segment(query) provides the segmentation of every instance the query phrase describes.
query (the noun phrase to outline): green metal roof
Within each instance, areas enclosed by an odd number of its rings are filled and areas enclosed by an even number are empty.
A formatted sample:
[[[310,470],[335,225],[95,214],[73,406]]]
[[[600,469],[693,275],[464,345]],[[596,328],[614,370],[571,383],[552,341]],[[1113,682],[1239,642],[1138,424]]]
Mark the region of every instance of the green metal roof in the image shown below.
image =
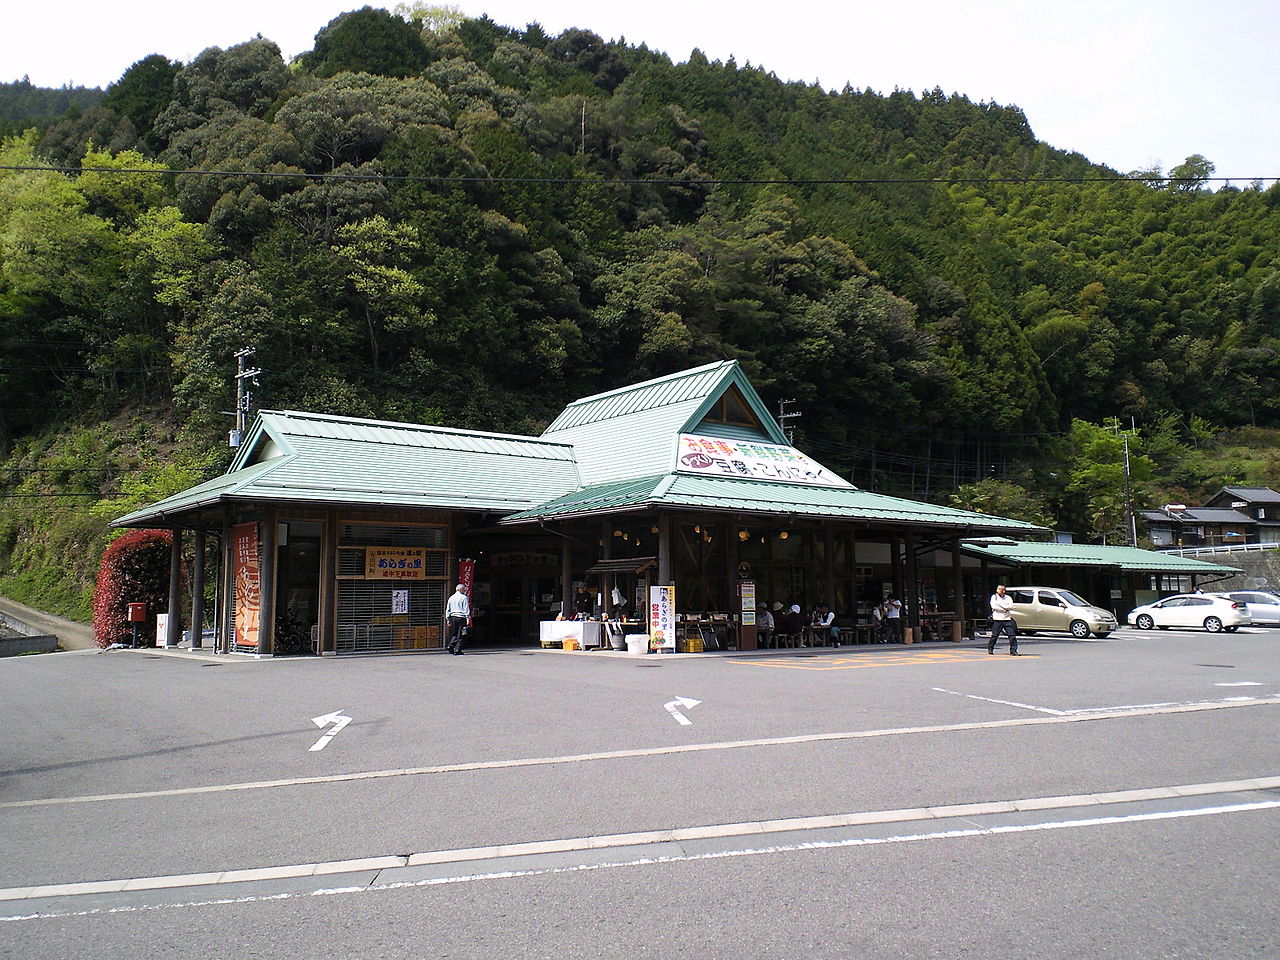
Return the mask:
[[[765,514],[772,516],[842,519],[979,532],[1023,532],[1041,528],[1018,521],[877,494],[851,487],[840,488],[676,474],[668,474],[595,485],[505,518],[502,523],[516,523],[564,517],[627,512],[646,508],[687,509]]]
[[[587,485],[648,476],[670,471],[674,464],[678,434],[693,432],[721,396],[733,386],[762,425],[760,439],[784,445],[788,441],[735,361],[724,361],[698,367],[571,402],[542,435],[544,439],[573,444],[583,480]],[[715,432],[724,433],[718,425]]]
[[[143,526],[222,501],[277,501],[334,504],[368,504],[469,510],[506,513],[527,508],[581,486],[571,446],[536,438],[285,411],[263,411],[227,474],[114,521],[115,526]]]
[[[1101,567],[1138,572],[1209,574],[1214,573],[1239,573],[1237,568],[1132,547],[1000,540],[972,541],[962,544],[962,551],[971,556],[985,558],[1012,565],[1060,565]]]

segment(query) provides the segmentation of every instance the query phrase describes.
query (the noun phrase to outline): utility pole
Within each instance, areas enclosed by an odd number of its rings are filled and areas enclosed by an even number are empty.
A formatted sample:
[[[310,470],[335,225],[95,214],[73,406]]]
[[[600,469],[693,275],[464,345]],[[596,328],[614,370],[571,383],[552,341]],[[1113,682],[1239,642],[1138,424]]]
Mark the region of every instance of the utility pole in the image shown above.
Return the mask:
[[[1122,438],[1123,446],[1123,474],[1124,478],[1123,495],[1126,530],[1128,546],[1137,547],[1136,522],[1136,516],[1132,506],[1131,489],[1131,478],[1129,440],[1132,432],[1136,432],[1136,427],[1131,418],[1131,431],[1121,431],[1118,419],[1108,421],[1108,429],[1112,429]]]
[[[790,427],[786,421],[803,416],[800,412],[788,412],[787,408],[788,404],[794,404],[795,401],[790,399],[779,400],[779,414],[777,418],[779,426],[782,428],[789,444],[793,444],[794,428]]]
[[[241,349],[234,354],[237,359],[237,373],[235,374],[237,393],[236,405],[233,414],[236,419],[236,427],[229,432],[229,447],[238,448],[242,442],[247,424],[247,417],[251,408],[252,394],[247,390],[248,383],[258,387],[257,376],[262,373],[261,368],[246,368],[246,358],[254,355],[254,349],[246,347]]]
[[[1132,548],[1137,546],[1136,525],[1136,518],[1132,506],[1130,485],[1129,433],[1124,433],[1123,438],[1124,464],[1124,505],[1129,544]]]

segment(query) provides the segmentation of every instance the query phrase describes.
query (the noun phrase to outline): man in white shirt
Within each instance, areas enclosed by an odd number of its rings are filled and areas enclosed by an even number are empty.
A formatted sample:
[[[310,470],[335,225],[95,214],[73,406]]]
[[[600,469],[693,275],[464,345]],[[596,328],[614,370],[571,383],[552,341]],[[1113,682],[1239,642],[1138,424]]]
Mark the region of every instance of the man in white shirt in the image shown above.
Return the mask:
[[[1006,586],[999,583],[990,599],[992,627],[991,638],[988,645],[988,653],[993,654],[1000,636],[1005,633],[1009,639],[1010,655],[1019,655],[1016,625],[1011,614],[1013,603],[1012,599],[1006,596]]]
[[[451,655],[462,655],[463,632],[465,627],[470,627],[472,622],[471,607],[465,584],[459,583],[447,602],[446,609],[447,641],[446,648]]]
[[[902,615],[902,602],[890,593],[884,601],[886,623],[889,635],[890,642],[902,643],[904,639],[904,635]]]

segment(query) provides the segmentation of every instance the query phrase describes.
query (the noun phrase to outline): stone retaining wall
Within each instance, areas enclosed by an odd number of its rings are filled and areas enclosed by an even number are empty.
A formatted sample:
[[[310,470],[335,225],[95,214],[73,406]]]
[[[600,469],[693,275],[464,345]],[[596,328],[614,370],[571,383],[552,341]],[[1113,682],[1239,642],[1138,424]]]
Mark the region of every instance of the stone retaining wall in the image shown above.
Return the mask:
[[[6,657],[32,653],[51,653],[56,651],[58,646],[58,637],[50,635],[42,635],[30,636],[23,635],[19,636],[0,637],[0,657]]]

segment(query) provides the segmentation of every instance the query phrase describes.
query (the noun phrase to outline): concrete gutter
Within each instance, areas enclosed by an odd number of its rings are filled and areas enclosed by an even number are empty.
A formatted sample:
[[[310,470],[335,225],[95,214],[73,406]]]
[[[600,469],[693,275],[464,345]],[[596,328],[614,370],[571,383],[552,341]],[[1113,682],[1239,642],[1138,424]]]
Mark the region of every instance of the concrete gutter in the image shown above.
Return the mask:
[[[92,627],[32,608],[5,597],[0,597],[0,620],[13,632],[28,638],[55,636],[62,650],[94,649],[95,645]]]

